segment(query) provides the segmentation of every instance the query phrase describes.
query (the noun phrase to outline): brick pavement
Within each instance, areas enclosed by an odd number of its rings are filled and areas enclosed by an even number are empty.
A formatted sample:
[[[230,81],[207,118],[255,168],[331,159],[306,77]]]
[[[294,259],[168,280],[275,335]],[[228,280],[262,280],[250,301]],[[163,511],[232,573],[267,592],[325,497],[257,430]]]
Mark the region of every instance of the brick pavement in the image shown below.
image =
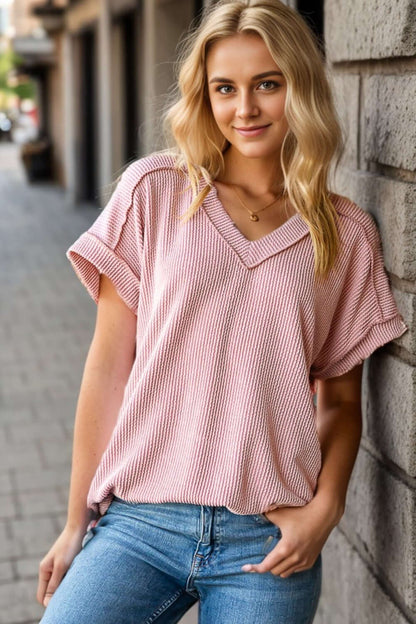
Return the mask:
[[[45,184],[26,185],[15,146],[0,143],[0,290],[0,493],[2,500],[0,507],[0,624],[37,624],[44,610],[35,600],[38,564],[61,530],[65,522],[74,414],[84,362],[92,335],[95,318],[95,305],[76,277],[65,255],[66,249],[97,216],[97,209],[90,206],[70,206],[61,188]],[[182,624],[196,622],[197,604],[181,620]]]
[[[0,345],[0,491],[2,502],[0,509],[0,624],[31,624],[38,621],[44,609],[35,601],[35,594],[38,563],[58,534],[64,524],[69,475],[73,419],[83,364],[92,334],[96,308],[76,278],[65,256],[65,250],[97,215],[96,209],[89,206],[72,208],[60,188],[44,184],[27,185],[20,164],[16,147],[9,144],[0,144],[0,195],[1,199],[0,240]]]

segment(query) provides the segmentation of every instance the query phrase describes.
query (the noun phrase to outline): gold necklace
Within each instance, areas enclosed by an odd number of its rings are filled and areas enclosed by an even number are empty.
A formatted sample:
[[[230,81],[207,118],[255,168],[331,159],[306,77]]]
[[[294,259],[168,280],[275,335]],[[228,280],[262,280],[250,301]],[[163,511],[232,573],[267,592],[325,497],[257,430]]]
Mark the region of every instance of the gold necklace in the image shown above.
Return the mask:
[[[279,197],[277,197],[270,203],[265,206],[259,210],[255,212],[249,209],[243,201],[237,192],[236,187],[235,189],[234,185],[230,185],[236,196],[241,204],[249,213],[250,214],[249,219],[254,222],[260,221],[259,220],[258,213],[270,207],[274,204],[275,204]],[[286,197],[285,199],[285,209],[286,207]],[[282,198],[283,194],[279,196]]]

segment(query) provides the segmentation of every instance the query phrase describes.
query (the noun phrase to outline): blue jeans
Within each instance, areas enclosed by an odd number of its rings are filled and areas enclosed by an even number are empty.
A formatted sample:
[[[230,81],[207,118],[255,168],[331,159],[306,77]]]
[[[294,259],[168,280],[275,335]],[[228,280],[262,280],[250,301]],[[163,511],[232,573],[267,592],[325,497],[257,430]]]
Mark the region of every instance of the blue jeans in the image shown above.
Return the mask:
[[[199,624],[310,624],[313,620],[321,591],[321,554],[312,568],[282,578],[271,573],[243,572],[240,567],[246,563],[259,563],[276,545],[281,537],[280,529],[262,514],[240,515],[230,512],[226,507],[176,503],[129,503],[115,497],[107,512],[85,536],[82,547],[47,607],[41,624],[170,624],[177,623],[188,609],[199,600]]]

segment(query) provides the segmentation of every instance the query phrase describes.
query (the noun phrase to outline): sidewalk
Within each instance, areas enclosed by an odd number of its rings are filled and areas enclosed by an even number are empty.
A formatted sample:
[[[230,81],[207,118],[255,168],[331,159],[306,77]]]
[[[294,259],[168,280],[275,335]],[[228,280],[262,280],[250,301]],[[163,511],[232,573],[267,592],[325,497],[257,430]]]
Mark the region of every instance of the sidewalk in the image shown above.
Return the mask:
[[[84,364],[94,328],[96,306],[76,277],[64,252],[98,215],[97,209],[91,206],[71,206],[60,188],[45,184],[27,185],[19,162],[16,146],[0,144],[0,410],[0,493],[2,501],[0,508],[0,624],[37,624],[44,610],[36,601],[38,564],[62,529],[65,521],[70,468],[74,414]],[[181,624],[196,623],[197,604],[181,619]]]
[[[64,523],[69,475],[74,413],[84,360],[91,340],[95,314],[95,305],[79,283],[65,256],[65,250],[98,214],[95,208],[87,207],[74,209],[69,206],[61,189],[44,185],[27,186],[19,163],[16,146],[0,143],[0,286],[1,290],[0,309],[0,491],[2,502],[0,510],[0,624],[31,624],[37,622],[44,610],[35,600],[38,564],[58,534]]]

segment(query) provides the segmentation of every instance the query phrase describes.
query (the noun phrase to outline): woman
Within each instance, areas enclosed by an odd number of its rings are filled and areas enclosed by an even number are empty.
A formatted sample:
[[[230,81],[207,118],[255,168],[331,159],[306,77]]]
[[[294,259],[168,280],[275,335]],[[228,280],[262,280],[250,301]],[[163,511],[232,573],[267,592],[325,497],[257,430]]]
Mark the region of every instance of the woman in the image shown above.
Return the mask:
[[[76,415],[72,476],[66,528],[40,564],[38,600],[47,607],[42,623],[124,623],[177,622],[197,599],[201,623],[258,623],[301,624],[312,622],[320,595],[322,547],[343,514],[346,494],[361,435],[360,391],[363,360],[383,344],[403,334],[407,328],[395,304],[384,268],[379,235],[372,218],[353,202],[328,190],[330,161],[340,154],[341,137],[319,50],[302,18],[277,0],[233,1],[216,4],[187,43],[179,75],[180,96],[167,113],[175,148],[140,159],[126,169],[106,209],[67,252],[72,265],[98,305],[96,328],[86,363]]]

